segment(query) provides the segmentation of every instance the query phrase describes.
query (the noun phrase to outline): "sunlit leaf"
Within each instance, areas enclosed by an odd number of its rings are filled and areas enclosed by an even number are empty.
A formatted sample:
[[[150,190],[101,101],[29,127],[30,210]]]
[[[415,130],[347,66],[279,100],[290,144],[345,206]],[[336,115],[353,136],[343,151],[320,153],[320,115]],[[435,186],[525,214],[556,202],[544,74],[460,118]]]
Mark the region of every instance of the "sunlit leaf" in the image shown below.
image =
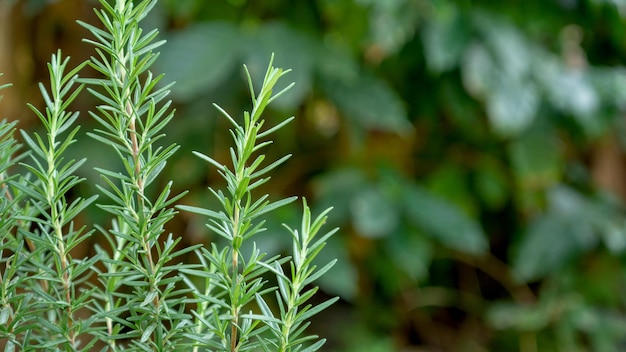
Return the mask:
[[[539,95],[532,83],[508,79],[502,79],[495,85],[494,90],[487,99],[487,112],[491,126],[497,134],[505,136],[515,136],[526,130],[532,123],[536,116],[539,106]]]
[[[573,116],[584,126],[594,122],[589,120],[596,118],[593,114],[598,110],[600,104],[600,100],[588,74],[582,70],[568,68],[554,58],[545,58],[541,63],[538,70],[538,77],[540,81],[547,93],[547,97],[552,105],[564,112]]]

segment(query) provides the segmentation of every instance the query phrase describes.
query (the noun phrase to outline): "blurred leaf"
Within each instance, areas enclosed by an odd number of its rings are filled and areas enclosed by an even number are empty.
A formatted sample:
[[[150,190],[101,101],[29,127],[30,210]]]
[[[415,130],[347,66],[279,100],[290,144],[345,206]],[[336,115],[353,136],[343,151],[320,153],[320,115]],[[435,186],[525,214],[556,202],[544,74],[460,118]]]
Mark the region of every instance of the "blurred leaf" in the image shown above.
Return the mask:
[[[479,196],[481,199],[489,209],[498,209],[504,206],[509,197],[510,187],[505,170],[493,161],[492,161],[487,158],[484,158],[479,161],[474,169],[474,183]]]
[[[358,63],[350,54],[347,49],[336,45],[324,45],[321,49],[323,52],[316,57],[317,65],[317,70],[322,77],[333,77],[340,80],[349,82],[357,79],[360,73],[360,67]]]
[[[382,335],[377,331],[372,331],[365,326],[366,322],[359,321],[341,335],[345,339],[344,343],[348,346],[346,349],[342,349],[341,352],[361,352],[365,351],[370,352],[387,352],[395,350],[392,337],[386,335]]]
[[[552,105],[564,112],[572,115],[584,126],[588,125],[594,117],[593,115],[598,109],[600,102],[599,98],[591,81],[587,73],[579,69],[566,68],[559,60],[544,55],[538,66],[538,77],[540,81],[547,93],[547,97]]]
[[[587,333],[592,343],[593,351],[621,351],[623,348],[623,344],[626,339],[626,316],[618,312],[592,307],[582,306],[570,313],[570,319],[576,328]]]
[[[50,5],[50,0],[27,0],[23,2],[23,7],[22,11],[26,16],[33,17],[39,15],[43,11],[44,11],[46,7]],[[19,2],[16,0],[8,0],[7,3],[8,5],[13,6]]]
[[[430,18],[422,32],[426,60],[430,70],[434,72],[443,72],[455,68],[459,62],[470,40],[469,30],[459,15],[456,7],[451,4],[443,4],[435,8],[436,14]]]
[[[565,282],[573,284],[567,288],[572,291],[584,295],[586,302],[594,306],[617,306],[621,304],[622,300],[621,295],[615,295],[616,292],[620,292],[623,284],[623,265],[619,257],[608,255],[587,258],[584,268],[581,270],[577,268],[571,268],[565,275],[561,276]]]
[[[516,177],[523,186],[532,188],[549,186],[557,181],[560,177],[562,173],[563,163],[561,159],[561,151],[557,142],[556,138],[549,129],[542,126],[537,126],[509,144],[509,152],[513,171]]]
[[[540,101],[535,85],[529,77],[518,77],[522,74],[510,74],[500,66],[507,64],[496,61],[485,46],[480,44],[475,44],[468,49],[463,62],[462,71],[463,84],[467,90],[477,98],[486,100],[486,108],[491,126],[497,134],[504,136],[516,136],[525,131],[532,123],[536,116]]]
[[[520,30],[510,22],[496,15],[487,12],[477,11],[472,14],[474,22],[478,30],[482,35],[485,43],[490,50],[498,69],[501,69],[506,79],[517,80],[523,79],[530,72],[533,52],[532,48]]]
[[[623,253],[626,249],[626,221],[623,220],[621,221],[613,219],[603,223],[602,224],[603,229],[602,234],[603,240],[605,244],[609,251],[615,254]]]
[[[351,204],[353,199],[360,191],[368,186],[368,181],[363,171],[355,168],[345,168],[333,171],[329,171],[315,181],[313,186],[316,198],[316,207],[320,209],[325,209],[332,206],[334,210],[328,214],[328,222],[332,225],[342,225],[348,223],[351,218]]]
[[[404,195],[404,204],[407,217],[410,222],[424,231],[427,235],[431,236],[447,247],[466,253],[477,254],[484,253],[488,248],[488,243],[485,235],[479,223],[469,217],[454,205],[432,194],[417,185],[406,188]]]
[[[524,281],[530,281],[538,279],[549,273],[553,273],[558,269],[577,252],[578,248],[571,235],[575,229],[575,225],[560,217],[548,215],[540,216],[532,221],[524,235],[522,242],[512,262],[513,270],[516,276]]]
[[[471,94],[479,98],[484,98],[487,93],[491,90],[494,84],[495,78],[492,73],[495,62],[486,48],[483,44],[473,43],[467,50],[463,59],[462,66],[462,78],[465,89]]]
[[[488,310],[487,315],[487,319],[491,325],[497,329],[514,329],[520,331],[537,331],[545,328],[549,324],[552,312],[543,305],[522,305],[514,303],[504,302],[500,302],[492,305]]]
[[[622,111],[626,108],[626,68],[621,66],[615,67],[596,67],[592,69],[589,78],[597,93],[603,100],[605,104],[609,104]]]
[[[378,188],[374,187],[370,187],[363,190],[356,195],[351,203],[352,218],[355,229],[359,234],[365,237],[377,238],[390,235],[398,227],[400,220],[400,211],[394,203]]]
[[[281,22],[273,22],[262,25],[249,34],[244,49],[245,61],[254,82],[262,82],[267,66],[268,59],[273,52],[275,56],[274,66],[292,70],[283,82],[279,82],[274,89],[276,93],[292,83],[297,83],[279,99],[274,102],[275,106],[284,109],[292,110],[298,107],[310,92],[312,83],[312,75],[316,56],[320,56],[318,45],[314,40]]]
[[[519,80],[507,79],[503,79],[498,81],[492,93],[487,99],[487,111],[491,126],[497,134],[504,136],[515,136],[525,131],[532,123],[536,116],[540,101],[537,93],[533,85],[529,82],[524,82]]]
[[[626,17],[626,1],[624,0],[591,0],[588,2],[590,2],[594,4],[603,4],[607,5],[611,7],[615,7],[618,11],[617,10],[618,14],[622,17]]]
[[[419,13],[419,9],[414,0],[388,0],[384,1],[374,0],[357,0],[357,2],[369,7],[370,13],[370,33],[371,41],[382,49],[387,54],[395,53],[412,35],[415,30]]]
[[[595,206],[587,199],[569,187],[556,187],[548,194],[548,210],[532,221],[524,236],[517,252],[513,260],[513,269],[517,276],[523,280],[528,281],[537,279],[547,274],[556,272],[570,259],[575,255],[590,249],[597,241],[597,230]]]
[[[486,108],[491,126],[497,134],[504,136],[517,136],[528,128],[536,117],[540,101],[536,86],[531,77],[534,47],[529,44],[524,36],[519,30],[503,19],[486,12],[476,11],[473,15],[474,23],[483,40],[472,45],[465,54],[462,70],[464,85],[471,94],[486,101]]]
[[[461,166],[456,163],[450,162],[445,162],[432,172],[427,181],[427,187],[432,193],[461,207],[468,214],[474,214],[478,211],[475,199],[468,188],[468,172]]]
[[[602,194],[589,196],[586,202],[586,208],[584,209],[585,217],[593,227],[594,231],[602,240],[607,249],[614,254],[620,254],[626,252],[626,215],[624,212],[623,204],[612,196],[606,196]]]
[[[358,297],[358,277],[357,270],[350,258],[346,245],[341,237],[335,235],[328,240],[327,244],[314,260],[319,269],[332,260],[337,259],[336,264],[326,274],[321,276],[316,282],[322,290],[331,295],[337,295],[347,301],[353,302]]]
[[[403,101],[398,96],[385,82],[369,73],[363,72],[354,79],[349,80],[326,76],[321,77],[321,88],[345,116],[351,120],[361,128],[405,134],[412,130]]]
[[[385,242],[386,247],[391,255],[391,259],[399,270],[409,275],[410,278],[416,281],[420,281],[427,277],[433,250],[430,241],[420,233],[409,230],[405,230],[397,233],[392,236],[388,236]]]
[[[168,42],[163,46],[160,57],[155,64],[155,70],[166,74],[165,80],[169,82],[176,81],[176,89],[172,90],[173,97],[185,101],[192,99],[211,89],[218,87],[222,82],[230,76],[238,64],[242,37],[235,25],[231,23],[212,22],[195,24],[182,30],[173,33],[167,37]]]
[[[201,8],[202,0],[188,0],[184,1],[176,0],[166,0],[158,2],[171,16],[189,18],[196,14]]]

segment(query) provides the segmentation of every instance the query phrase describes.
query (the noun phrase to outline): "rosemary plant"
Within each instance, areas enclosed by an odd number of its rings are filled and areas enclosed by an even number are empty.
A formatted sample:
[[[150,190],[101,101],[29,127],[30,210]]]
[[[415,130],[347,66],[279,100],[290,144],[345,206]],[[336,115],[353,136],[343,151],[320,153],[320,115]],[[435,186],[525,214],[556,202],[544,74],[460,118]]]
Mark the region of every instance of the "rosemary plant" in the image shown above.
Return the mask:
[[[80,22],[96,39],[85,41],[94,45],[97,55],[91,58],[90,63],[105,78],[84,80],[95,88],[87,89],[103,103],[91,115],[101,127],[89,136],[111,148],[118,155],[124,172],[97,168],[107,186],[98,186],[99,190],[109,198],[109,203],[98,204],[101,208],[115,216],[115,221],[110,230],[100,229],[111,245],[112,255],[99,248],[106,270],[98,275],[104,288],[98,293],[105,303],[97,308],[106,323],[107,329],[101,336],[112,350],[135,350],[172,351],[180,343],[188,317],[184,310],[185,292],[176,285],[181,278],[176,271],[191,266],[183,264],[172,264],[173,260],[198,247],[194,246],[176,250],[179,240],[171,235],[163,239],[164,226],[177,212],[170,206],[185,194],[170,197],[171,182],[157,192],[157,197],[150,197],[147,191],[162,171],[168,159],[179,147],[174,144],[164,147],[157,145],[158,140],[163,137],[162,130],[173,117],[169,101],[162,103],[169,93],[168,86],[156,88],[163,75],[154,77],[149,69],[158,56],[153,50],[164,43],[154,40],[158,33],[156,29],[144,34],[138,24],[155,4],[155,0],[134,1],[118,0],[113,6],[103,0],[101,4],[103,8],[96,12],[105,30]],[[120,344],[120,339],[131,340],[129,345]]]
[[[10,175],[8,170],[23,158],[25,154],[19,154],[20,146],[14,137],[16,121],[10,123],[3,119],[0,123],[0,341],[4,340],[6,350],[11,350],[23,345],[22,335],[30,329],[28,322],[33,320],[34,316],[29,313],[30,295],[18,293],[27,285],[28,275],[23,275],[21,268],[25,267],[26,257],[19,254],[24,252],[24,242],[19,240],[15,235],[18,221],[14,215],[22,198],[20,192],[11,187],[11,183],[16,179],[18,175]],[[0,85],[0,89],[7,88],[9,84]]]
[[[30,308],[39,313],[35,322],[39,326],[38,333],[30,334],[28,345],[43,349],[88,350],[96,341],[85,334],[91,333],[93,319],[80,319],[76,314],[88,304],[91,298],[91,291],[78,289],[80,284],[89,276],[90,268],[98,258],[78,259],[72,257],[70,251],[91,235],[91,231],[87,231],[85,226],[75,228],[74,218],[97,197],[68,199],[66,194],[83,180],[73,174],[85,161],[64,160],[63,153],[74,141],[79,128],[73,126],[78,116],[78,112],[71,113],[66,110],[82,90],[82,86],[76,87],[79,71],[84,63],[66,73],[69,58],[63,59],[60,50],[51,60],[48,66],[50,79],[50,92],[40,83],[40,88],[45,104],[45,112],[29,105],[42,123],[46,132],[44,136],[34,132],[32,137],[22,130],[22,135],[30,151],[30,161],[21,163],[34,177],[14,183],[15,187],[24,194],[30,208],[34,213],[18,216],[16,220],[28,223],[29,227],[19,226],[18,232],[30,245],[29,264],[33,266],[38,283],[29,285],[36,303]]]
[[[336,262],[335,259],[318,270],[313,261],[325,245],[328,238],[336,232],[336,228],[326,233],[320,238],[315,238],[327,218],[327,214],[331,209],[325,211],[312,221],[311,213],[305,199],[303,201],[303,214],[300,232],[288,228],[293,238],[293,259],[290,263],[290,275],[286,276],[278,262],[274,262],[274,271],[277,275],[279,290],[276,294],[276,299],[280,309],[277,321],[262,296],[257,294],[256,298],[262,312],[268,319],[264,319],[269,326],[275,339],[259,340],[265,351],[303,351],[308,352],[315,351],[323,346],[325,340],[319,340],[302,350],[303,344],[318,337],[311,335],[300,336],[309,325],[308,319],[334,303],[338,298],[330,299],[314,307],[306,302],[317,292],[318,287],[306,288],[318,278],[328,272]]]
[[[71,69],[59,50],[49,62],[50,86],[39,85],[45,104],[43,111],[29,105],[44,127],[45,133],[21,133],[28,150],[23,154],[14,136],[15,122],[0,121],[0,307],[0,346],[7,351],[21,350],[106,351],[293,351],[317,351],[326,341],[304,333],[311,317],[334,302],[335,298],[314,307],[307,302],[317,291],[312,282],[331,268],[334,261],[318,269],[312,262],[336,229],[318,236],[329,209],[314,219],[305,200],[300,230],[287,228],[293,239],[293,257],[267,257],[251,239],[264,230],[264,218],[270,212],[295,200],[296,196],[271,202],[269,195],[256,196],[254,192],[289,155],[266,164],[262,149],[272,143],[268,137],[291,121],[293,117],[267,129],[262,115],[267,106],[291,86],[273,95],[273,87],[286,72],[270,63],[258,95],[246,68],[252,100],[252,112],[244,112],[242,123],[215,105],[232,124],[232,165],[226,166],[201,153],[194,153],[214,166],[227,182],[226,191],[210,189],[221,205],[219,211],[185,205],[178,208],[208,217],[206,226],[227,241],[223,249],[214,243],[207,249],[200,244],[180,249],[180,237],[165,233],[165,225],[178,213],[174,205],[185,193],[171,195],[171,181],[158,189],[156,182],[170,157],[178,150],[177,144],[159,145],[165,128],[175,115],[167,98],[171,86],[159,84],[163,75],[154,75],[149,69],[158,57],[157,29],[144,33],[139,25],[158,0],[100,0],[101,8],[95,12],[102,26],[79,22],[94,38],[84,40],[95,47],[95,56]],[[113,217],[110,226],[81,226],[76,219],[98,196],[69,196],[83,180],[74,174],[86,160],[66,160],[63,155],[76,140],[78,112],[69,112],[69,107],[85,87],[101,103],[89,114],[100,126],[88,135],[118,155],[119,169],[96,168],[101,176],[99,208]],[[73,257],[77,246],[98,233],[106,245],[95,247],[95,256],[80,259]],[[78,78],[79,71],[88,64],[99,73],[100,78]],[[23,166],[24,174],[11,174],[18,163]],[[245,255],[242,245],[252,241],[252,250]],[[195,263],[187,259],[192,253],[199,259]],[[274,275],[277,285],[267,284]]]
[[[227,185],[226,192],[209,189],[223,207],[221,211],[185,206],[179,208],[209,217],[207,227],[228,241],[229,247],[220,249],[214,244],[210,251],[202,248],[203,263],[209,263],[204,272],[189,272],[205,279],[205,288],[192,286],[199,302],[213,302],[209,310],[205,304],[200,304],[194,314],[200,327],[191,337],[201,346],[232,352],[253,350],[260,346],[266,351],[315,351],[325,343],[323,339],[303,350],[304,342],[317,337],[297,338],[307,326],[306,320],[335,301],[331,300],[313,309],[307,305],[300,313],[298,309],[316,292],[315,287],[303,293],[305,286],[330,269],[334,261],[317,271],[312,261],[322,248],[332,231],[315,243],[310,243],[325,220],[325,212],[311,224],[309,208],[304,201],[304,214],[301,233],[291,230],[294,241],[294,260],[290,261],[291,277],[285,276],[281,266],[291,258],[265,258],[254,242],[250,256],[246,258],[241,253],[242,244],[264,230],[262,217],[269,212],[294,201],[295,196],[270,203],[268,194],[255,198],[252,191],[269,180],[268,174],[291,156],[287,155],[264,166],[265,155],[258,151],[271,144],[271,140],[262,140],[293,120],[292,116],[277,125],[264,130],[265,121],[261,116],[268,105],[290,88],[293,84],[274,95],[272,90],[280,78],[289,71],[273,67],[271,60],[258,95],[256,95],[250,74],[246,69],[252,101],[252,110],[244,112],[242,125],[218,105],[214,105],[232,124],[231,133],[235,147],[231,149],[232,164],[230,168],[199,152],[193,153],[217,168]],[[274,316],[263,296],[276,291],[277,287],[266,287],[266,280],[263,275],[269,272],[277,274],[280,294],[276,294],[280,310],[278,317]],[[262,315],[242,311],[256,301]],[[214,300],[206,293],[223,292],[222,300]],[[260,335],[269,327],[272,332],[268,335]]]

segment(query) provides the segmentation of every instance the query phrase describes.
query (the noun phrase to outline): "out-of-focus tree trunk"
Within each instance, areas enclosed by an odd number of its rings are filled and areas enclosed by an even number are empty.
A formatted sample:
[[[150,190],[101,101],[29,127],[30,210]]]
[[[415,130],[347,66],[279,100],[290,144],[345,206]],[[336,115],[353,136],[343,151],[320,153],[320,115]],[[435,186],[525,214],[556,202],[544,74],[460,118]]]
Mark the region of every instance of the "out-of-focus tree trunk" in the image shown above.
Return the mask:
[[[20,121],[20,127],[29,129],[35,121],[34,115],[26,106],[27,101],[37,106],[42,103],[37,83],[49,81],[46,65],[51,55],[59,49],[63,50],[63,56],[72,56],[70,66],[76,65],[93,54],[90,46],[83,43],[82,38],[87,35],[86,31],[75,22],[78,19],[93,23],[92,1],[79,0],[63,0],[52,2],[34,10],[27,7],[25,1],[11,1],[0,0],[0,72],[4,73],[0,83],[13,83],[12,87],[1,92],[4,98],[0,105],[0,118]]]
[[[15,72],[13,42],[13,25],[12,6],[6,1],[0,1],[0,72],[4,74],[0,79],[0,84],[11,83],[15,82]],[[1,92],[4,98],[0,105],[0,119],[14,119],[17,113],[17,101],[16,94],[14,89],[6,89]]]
[[[615,136],[609,136],[601,143],[595,149],[592,156],[592,165],[591,165],[593,181],[600,188],[617,196],[622,200],[626,200],[626,165],[623,152]]]

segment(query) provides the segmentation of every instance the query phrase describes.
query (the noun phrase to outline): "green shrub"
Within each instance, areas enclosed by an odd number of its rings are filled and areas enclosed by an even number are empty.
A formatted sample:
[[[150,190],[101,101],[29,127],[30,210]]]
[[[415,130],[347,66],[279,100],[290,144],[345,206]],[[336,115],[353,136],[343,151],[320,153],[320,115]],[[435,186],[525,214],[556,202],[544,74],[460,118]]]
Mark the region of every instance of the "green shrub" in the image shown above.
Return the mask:
[[[158,57],[157,29],[144,33],[139,25],[157,0],[116,0],[114,4],[101,0],[102,9],[96,11],[102,27],[80,22],[93,36],[85,42],[94,46],[96,55],[73,68],[59,50],[49,62],[50,86],[39,85],[46,106],[42,110],[30,105],[46,131],[31,134],[20,130],[26,148],[22,149],[14,136],[16,122],[0,122],[0,316],[0,341],[6,350],[79,350],[206,351],[317,351],[326,341],[306,332],[311,317],[335,302],[335,298],[318,305],[307,303],[318,289],[311,284],[333,266],[334,260],[319,269],[312,263],[334,231],[321,233],[329,209],[313,219],[305,199],[300,229],[287,228],[293,239],[293,257],[267,256],[253,243],[250,253],[242,252],[242,245],[264,230],[264,215],[294,201],[295,197],[275,201],[253,193],[289,155],[267,164],[262,149],[272,143],[267,137],[291,121],[292,117],[268,129],[262,116],[265,108],[289,87],[275,94],[271,91],[286,72],[270,63],[258,94],[248,73],[252,110],[243,114],[242,122],[216,106],[232,124],[232,165],[226,166],[201,153],[194,153],[217,169],[228,185],[225,190],[209,189],[222,207],[218,210],[176,205],[186,193],[172,195],[172,181],[159,189],[156,182],[169,159],[179,148],[177,144],[161,145],[165,127],[175,118],[167,98],[171,85],[159,85],[163,75],[154,75],[149,69]],[[96,185],[101,194],[88,196],[74,194],[82,182],[99,182],[80,178],[75,173],[87,161],[68,159],[65,152],[78,139],[77,113],[68,110],[74,101],[80,98],[84,87],[101,104],[89,114],[100,126],[87,134],[118,157],[122,171],[97,166],[103,184]],[[165,233],[165,226],[177,213],[177,209],[205,215],[208,227],[227,241],[224,249],[212,244],[208,249],[199,244],[180,248],[181,237]],[[78,217],[91,203],[112,217],[111,225],[81,225]],[[93,256],[75,258],[72,251],[91,236],[100,236],[105,246],[96,246]],[[86,65],[96,70],[100,78],[78,77]]]

